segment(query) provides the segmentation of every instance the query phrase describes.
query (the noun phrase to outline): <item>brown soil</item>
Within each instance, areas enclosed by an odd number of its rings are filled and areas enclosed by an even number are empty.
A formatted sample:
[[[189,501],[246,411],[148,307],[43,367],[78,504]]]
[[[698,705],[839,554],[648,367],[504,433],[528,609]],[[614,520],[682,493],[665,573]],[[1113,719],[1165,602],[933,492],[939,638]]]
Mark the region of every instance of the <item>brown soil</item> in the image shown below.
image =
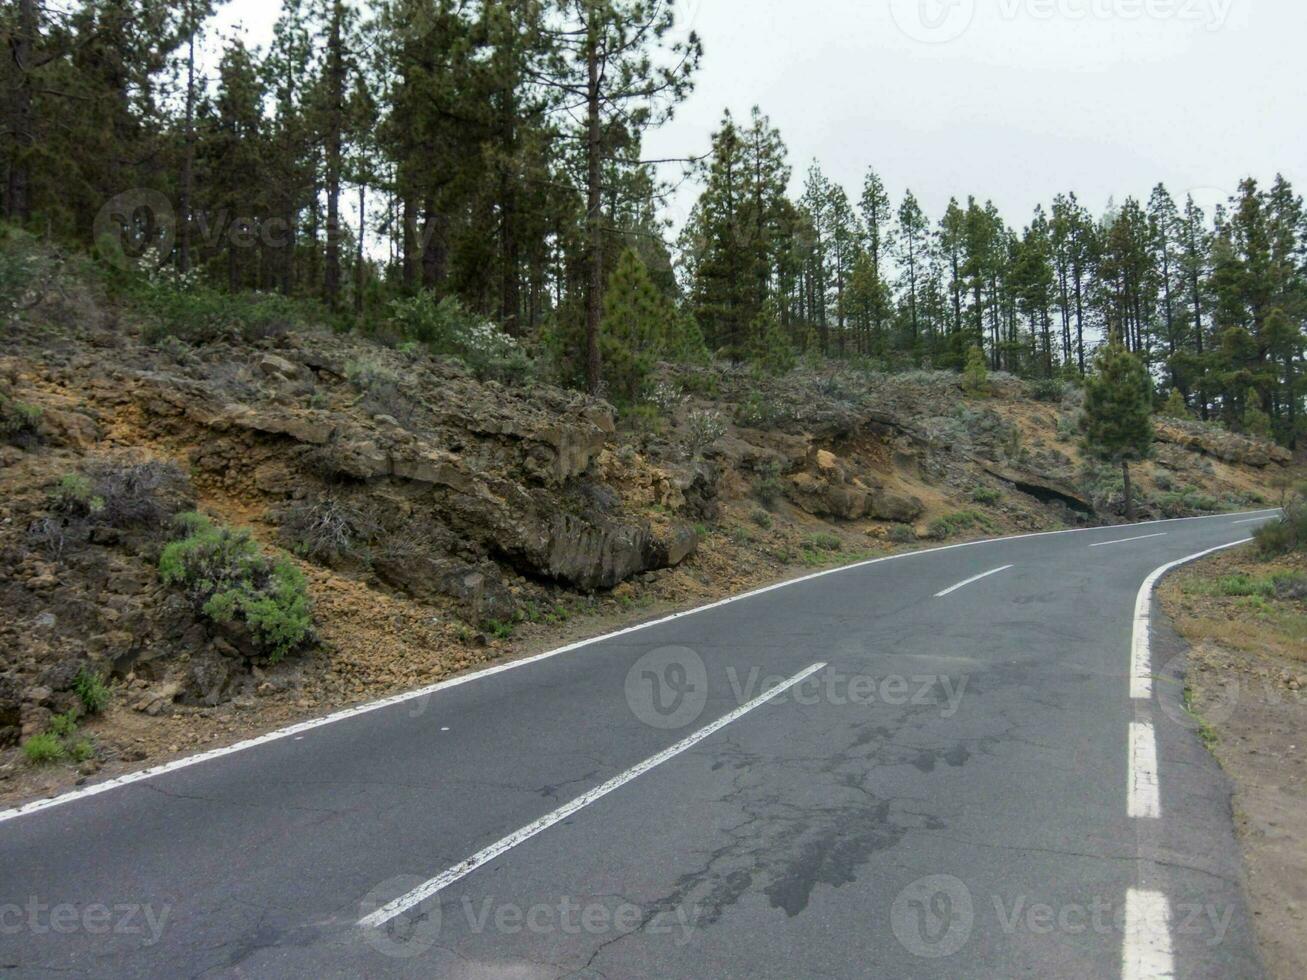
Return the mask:
[[[1258,561],[1250,549],[1244,548],[1197,563],[1167,581],[1159,593],[1164,607],[1191,646],[1188,680],[1191,709],[1202,722],[1212,750],[1236,787],[1234,802],[1237,830],[1244,855],[1248,887],[1263,956],[1272,975],[1287,980],[1307,977],[1307,751],[1307,602],[1302,599],[1254,599],[1218,594],[1221,579],[1238,574],[1263,577],[1280,570],[1307,573],[1307,555],[1269,562]]]

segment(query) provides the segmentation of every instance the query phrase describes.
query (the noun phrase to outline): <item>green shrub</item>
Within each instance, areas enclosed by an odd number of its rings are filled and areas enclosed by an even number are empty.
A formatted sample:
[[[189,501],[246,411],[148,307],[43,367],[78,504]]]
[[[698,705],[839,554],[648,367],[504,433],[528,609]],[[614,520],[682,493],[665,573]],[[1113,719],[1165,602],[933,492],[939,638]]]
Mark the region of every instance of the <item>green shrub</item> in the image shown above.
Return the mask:
[[[836,536],[829,533],[817,533],[809,537],[806,542],[806,546],[813,550],[832,552],[837,552],[842,550],[842,541]]]
[[[0,394],[0,440],[10,444],[24,448],[30,448],[40,443],[41,439],[40,423],[42,412],[39,407],[29,405]]]
[[[280,335],[296,327],[302,320],[301,308],[290,298],[274,293],[249,292],[229,293],[216,290],[191,276],[183,277],[170,274],[168,269],[162,268],[149,278],[136,283],[129,289],[147,320],[141,335],[147,344],[160,345],[170,338],[177,338],[193,344],[210,343],[233,333],[248,341]]]
[[[1274,580],[1270,577],[1256,577],[1243,574],[1235,574],[1220,578],[1217,583],[1217,590],[1222,595],[1239,597],[1254,596],[1270,597],[1276,595],[1276,588]]]
[[[27,761],[33,765],[47,764],[64,759],[65,751],[63,744],[55,734],[49,733],[41,733],[30,737],[22,744],[22,750]]]
[[[67,474],[60,481],[50,496],[50,503],[53,509],[63,514],[73,517],[85,517],[99,514],[104,509],[104,499],[94,494],[90,481],[80,474]]]
[[[66,749],[67,753],[72,760],[76,762],[83,762],[93,757],[95,753],[94,747],[91,741],[82,737],[81,739],[72,740],[66,743]]]
[[[784,487],[778,473],[774,468],[764,474],[754,487],[754,495],[767,509],[774,509],[776,505],[784,496]]]
[[[496,639],[507,640],[513,636],[514,626],[511,622],[505,622],[492,619],[486,621],[483,625],[483,631]]]
[[[996,489],[982,486],[978,486],[972,490],[971,498],[974,502],[979,504],[992,505],[997,503],[1001,500],[1002,496],[1001,492]]]
[[[1163,493],[1155,501],[1163,515],[1167,517],[1181,517],[1197,512],[1210,513],[1222,511],[1226,507],[1215,498],[1192,487],[1186,487],[1176,491]]]
[[[218,624],[241,619],[249,626],[262,652],[274,663],[306,641],[311,633],[312,617],[305,579],[296,567],[284,558],[268,560],[246,530],[216,526],[204,516],[195,513],[181,515],[178,522],[185,536],[165,546],[159,564],[162,582],[182,587],[204,615]]]
[[[78,720],[75,710],[52,716],[49,726],[49,732],[58,737],[63,738],[73,734],[77,726]]]
[[[1284,502],[1283,515],[1276,520],[1260,526],[1253,532],[1257,548],[1264,557],[1273,557],[1307,549],[1307,494],[1300,490]]]
[[[1030,397],[1036,401],[1060,403],[1065,393],[1066,386],[1065,382],[1059,379],[1042,379],[1031,382],[1029,386]]]
[[[901,544],[911,543],[916,541],[916,532],[910,525],[902,524],[895,524],[889,529],[888,538],[892,543]]]
[[[109,690],[99,674],[83,666],[79,672],[74,682],[74,690],[81,702],[86,714],[93,715],[101,713],[107,705],[109,700]]]
[[[390,305],[388,323],[403,339],[424,344],[432,354],[460,357],[479,377],[512,382],[525,380],[532,366],[517,341],[488,320],[467,311],[456,297],[438,298],[430,290],[424,290],[411,297],[393,300]]]
[[[931,522],[928,528],[928,536],[934,539],[943,539],[962,531],[980,527],[986,529],[992,527],[990,520],[982,513],[971,510],[961,510],[942,516]]]
[[[752,511],[751,518],[752,522],[765,530],[770,530],[773,526],[773,518],[766,510],[759,509]]]

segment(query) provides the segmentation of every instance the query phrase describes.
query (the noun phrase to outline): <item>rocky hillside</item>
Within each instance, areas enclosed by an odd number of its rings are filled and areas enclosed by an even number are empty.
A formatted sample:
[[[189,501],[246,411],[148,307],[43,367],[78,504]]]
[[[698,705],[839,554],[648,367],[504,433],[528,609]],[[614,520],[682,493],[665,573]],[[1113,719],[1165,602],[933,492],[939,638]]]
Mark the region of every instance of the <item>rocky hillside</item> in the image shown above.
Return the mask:
[[[818,566],[959,536],[1038,530],[1120,519],[1120,474],[1082,461],[1076,444],[1078,391],[996,377],[987,391],[968,396],[951,373],[883,375],[817,364],[771,379],[723,365],[664,369],[647,402],[628,411],[551,384],[479,381],[460,362],[326,332],[270,330],[259,340],[145,344],[133,315],[86,288],[53,292],[8,322],[0,377],[0,794],[10,798],[53,789],[104,768],[114,771],[418,684],[636,617],[697,602]],[[223,619],[196,589],[160,577],[161,553],[180,533],[176,516],[195,509],[221,527],[244,528],[267,557],[284,550],[305,581],[314,623],[286,657],[269,657],[252,612]],[[1192,422],[1160,419],[1157,458],[1139,468],[1144,512],[1165,517],[1252,506],[1274,499],[1292,461],[1284,450]],[[51,767],[17,746],[42,735]]]

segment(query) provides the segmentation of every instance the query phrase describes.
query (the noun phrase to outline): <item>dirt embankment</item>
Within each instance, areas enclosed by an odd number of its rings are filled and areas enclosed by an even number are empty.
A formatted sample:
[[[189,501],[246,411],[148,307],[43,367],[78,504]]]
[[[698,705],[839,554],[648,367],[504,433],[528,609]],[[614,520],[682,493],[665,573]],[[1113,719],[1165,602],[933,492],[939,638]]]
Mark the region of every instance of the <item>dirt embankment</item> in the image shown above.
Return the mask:
[[[1273,976],[1289,980],[1307,976],[1307,808],[1307,557],[1301,555],[1272,561],[1259,561],[1249,547],[1198,562],[1167,579],[1159,593],[1165,609],[1190,645],[1186,696],[1201,733],[1235,785],[1234,811],[1247,871],[1247,884],[1263,955]]]

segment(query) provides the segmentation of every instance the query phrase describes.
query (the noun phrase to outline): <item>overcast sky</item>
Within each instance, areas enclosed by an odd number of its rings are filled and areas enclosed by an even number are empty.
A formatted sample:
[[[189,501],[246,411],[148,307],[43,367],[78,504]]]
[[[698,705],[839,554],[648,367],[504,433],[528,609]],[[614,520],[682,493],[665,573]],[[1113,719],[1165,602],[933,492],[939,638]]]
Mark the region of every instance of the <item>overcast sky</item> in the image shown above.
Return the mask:
[[[673,0],[683,26],[698,31],[706,50],[695,92],[668,126],[647,138],[651,157],[703,153],[725,107],[742,118],[758,103],[788,143],[796,193],[813,157],[856,198],[868,165],[878,169],[896,201],[910,187],[933,218],[940,215],[950,196],[991,198],[1014,225],[1026,222],[1034,205],[1073,189],[1094,212],[1131,194],[1144,198],[1160,179],[1180,200],[1189,189],[1206,207],[1229,194],[1245,174],[1268,180],[1281,171],[1299,186],[1307,182],[1306,70],[1301,50],[1307,31],[1306,0]],[[220,23],[243,22],[248,41],[263,44],[280,5],[272,0],[233,0],[222,12]],[[688,187],[671,207],[680,220],[694,195]]]

